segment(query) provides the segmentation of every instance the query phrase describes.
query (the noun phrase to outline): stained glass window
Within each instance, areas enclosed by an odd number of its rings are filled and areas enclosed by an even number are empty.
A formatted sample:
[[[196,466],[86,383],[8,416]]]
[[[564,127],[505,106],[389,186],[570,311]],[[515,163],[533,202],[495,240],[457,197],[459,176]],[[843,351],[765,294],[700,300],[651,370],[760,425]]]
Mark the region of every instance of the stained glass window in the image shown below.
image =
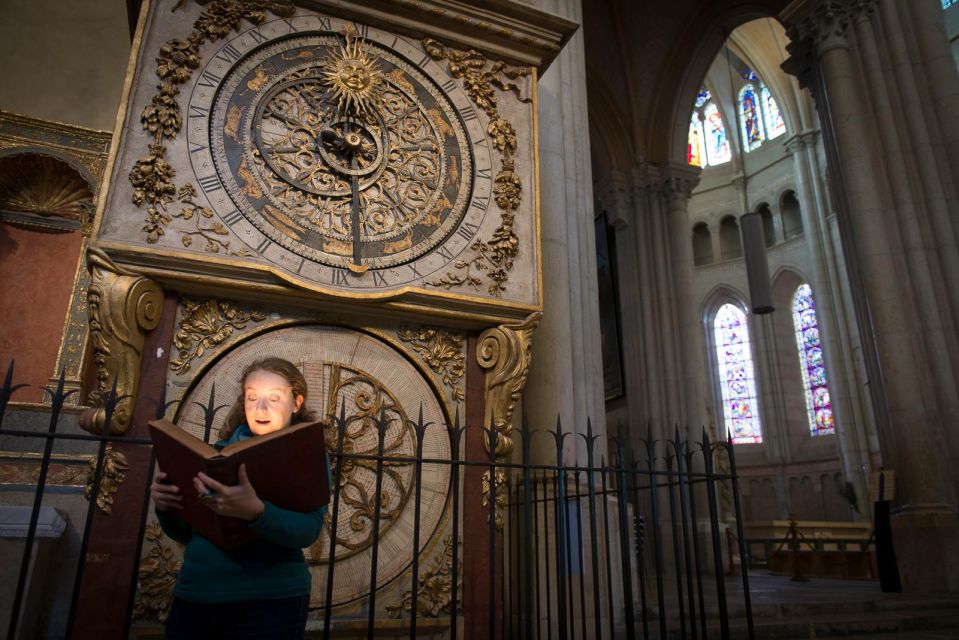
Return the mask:
[[[760,91],[767,135],[768,139],[772,139],[777,137],[785,132],[785,124],[777,104],[771,93],[767,87],[763,84]]]
[[[810,431],[813,436],[827,435],[835,432],[835,427],[822,350],[814,301],[809,284],[801,284],[794,295],[792,307],[793,319],[805,393],[805,398]]]
[[[746,313],[733,304],[727,303],[720,308],[713,322],[714,341],[723,406],[724,425],[727,432],[731,433],[733,443],[760,443],[762,439],[753,364]]]
[[[688,135],[687,160],[688,164],[695,166],[702,167],[706,165],[705,144],[703,125],[698,113],[694,112],[691,121]]]
[[[761,112],[753,85],[748,84],[742,88],[739,94],[740,116],[744,145],[747,152],[755,149],[762,144],[764,136]]]
[[[711,95],[709,91],[706,87],[702,87],[697,95],[695,103],[695,108],[701,108],[705,103],[711,99]]]
[[[759,80],[757,74],[748,67],[743,65],[740,71],[740,75],[742,79],[748,82],[755,82]]]
[[[716,165],[728,162],[731,158],[731,150],[726,131],[719,111],[715,103],[709,103],[704,110],[706,147],[706,155],[709,165]]]
[[[942,0],[942,5],[943,9],[946,9],[956,4],[959,0]]]

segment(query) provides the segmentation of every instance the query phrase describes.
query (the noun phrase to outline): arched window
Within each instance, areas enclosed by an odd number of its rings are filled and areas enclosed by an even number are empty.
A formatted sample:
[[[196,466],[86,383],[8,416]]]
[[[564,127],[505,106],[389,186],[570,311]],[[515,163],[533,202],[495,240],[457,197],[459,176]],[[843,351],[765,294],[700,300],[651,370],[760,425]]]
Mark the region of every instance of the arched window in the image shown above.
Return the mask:
[[[792,301],[792,314],[803,381],[809,426],[812,437],[835,433],[835,427],[830,396],[828,389],[822,349],[815,306],[810,286],[804,283],[798,287]]]
[[[713,261],[712,239],[708,225],[705,223],[697,223],[693,229],[693,236],[692,240],[693,248],[694,264],[697,266],[708,264]]]
[[[762,103],[762,107],[768,139],[773,139],[785,133],[785,124],[777,104],[770,91],[765,85],[761,85],[760,95]]]
[[[690,165],[704,167],[722,164],[731,160],[731,148],[721,114],[708,89],[704,86],[697,95],[691,116],[687,142],[687,161]]]
[[[727,216],[720,221],[720,243],[721,259],[726,260],[742,257],[742,248],[740,234],[738,224],[736,218],[732,216]]]
[[[733,303],[725,303],[718,311],[713,322],[713,329],[718,379],[721,390],[723,415],[725,430],[732,435],[732,443],[759,443],[763,440],[759,415],[752,354],[746,314]]]
[[[761,110],[755,90],[752,84],[747,84],[739,92],[739,104],[741,127],[745,150],[749,152],[759,147],[764,139],[764,130],[762,121]]]
[[[709,164],[714,165],[722,164],[731,160],[731,151],[725,127],[718,108],[715,103],[709,103],[704,110],[706,137],[706,152]]]
[[[687,160],[688,164],[699,167],[705,166],[706,162],[706,152],[704,134],[702,121],[698,113],[694,112],[691,119],[688,137],[688,141]]]
[[[783,195],[780,205],[782,216],[783,232],[786,240],[803,235],[803,225],[800,206],[794,192],[789,190]]]
[[[757,208],[757,212],[760,214],[762,222],[765,246],[770,247],[775,244],[775,228],[773,219],[773,215],[769,206],[767,203],[762,203]]]

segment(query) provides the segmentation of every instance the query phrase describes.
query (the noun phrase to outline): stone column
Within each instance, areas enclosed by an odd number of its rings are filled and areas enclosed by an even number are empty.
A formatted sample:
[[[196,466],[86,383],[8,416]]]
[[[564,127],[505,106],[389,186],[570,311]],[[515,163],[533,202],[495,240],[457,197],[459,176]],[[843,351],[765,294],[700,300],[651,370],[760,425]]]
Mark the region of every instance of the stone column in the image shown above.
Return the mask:
[[[811,280],[821,341],[825,357],[825,365],[836,427],[840,459],[846,481],[851,482],[864,505],[867,499],[868,472],[870,468],[868,449],[860,413],[856,411],[853,396],[857,392],[849,336],[842,336],[841,325],[836,316],[838,291],[834,257],[825,225],[825,216],[814,193],[817,176],[811,171],[814,165],[816,131],[797,134],[785,142],[786,149],[793,161],[797,192],[805,231],[804,235],[812,267]]]
[[[707,398],[706,384],[708,376],[706,369],[707,357],[702,319],[693,293],[694,261],[691,243],[692,232],[688,217],[688,204],[693,190],[699,182],[700,169],[686,165],[674,165],[665,168],[663,186],[667,204],[666,216],[668,225],[672,273],[672,295],[676,311],[676,328],[681,346],[677,352],[681,364],[679,384],[682,391],[681,398],[683,405],[675,419],[690,430],[689,436],[698,439],[701,429],[707,422],[706,408]]]
[[[542,233],[544,314],[534,340],[534,353],[525,393],[525,410],[533,428],[552,429],[559,414],[565,431],[585,432],[587,420],[591,418],[594,432],[606,432],[595,248],[593,202],[587,114],[586,81],[583,34],[580,28],[540,80],[538,87],[539,122],[540,204]],[[581,0],[539,0],[533,5],[582,24]],[[566,438],[565,461],[585,463],[583,438]],[[548,438],[539,435],[533,451],[533,462],[553,461],[554,450]]]
[[[857,299],[857,318],[864,336],[870,371],[870,389],[878,420],[883,459],[897,471],[897,493],[893,518],[894,538],[904,587],[909,591],[959,590],[959,519],[956,514],[955,482],[951,469],[948,443],[955,423],[953,407],[959,395],[948,360],[950,333],[955,337],[947,296],[931,296],[927,278],[944,253],[935,243],[917,242],[920,229],[910,228],[902,214],[909,215],[890,191],[884,140],[874,134],[879,129],[873,115],[881,105],[863,82],[864,71],[857,63],[870,57],[864,50],[853,56],[849,21],[865,3],[839,4],[831,0],[798,0],[783,13],[783,21],[789,25],[792,55],[786,67],[812,85],[827,136],[831,173],[847,262]],[[897,103],[890,112],[899,123],[918,114],[905,113]],[[884,11],[892,11],[901,5],[893,1],[881,3]],[[923,188],[915,174],[909,175],[915,193]],[[887,46],[895,46],[894,38],[886,40]]]

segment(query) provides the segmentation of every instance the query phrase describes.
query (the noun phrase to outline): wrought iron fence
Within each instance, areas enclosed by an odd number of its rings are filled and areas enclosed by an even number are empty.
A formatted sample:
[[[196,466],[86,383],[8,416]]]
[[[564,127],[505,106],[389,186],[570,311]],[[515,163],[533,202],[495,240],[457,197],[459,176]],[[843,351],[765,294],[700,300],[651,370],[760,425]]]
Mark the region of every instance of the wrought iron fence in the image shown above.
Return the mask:
[[[444,579],[450,593],[448,606],[424,612],[419,598],[424,588],[420,554],[412,552],[408,575],[409,601],[390,612],[402,619],[402,633],[416,639],[425,617],[446,616],[444,637],[548,639],[587,638],[754,638],[754,631],[734,451],[728,441],[712,442],[704,430],[698,443],[683,439],[677,428],[672,439],[655,440],[648,425],[641,459],[630,455],[625,429],[609,441],[611,460],[605,459],[606,439],[588,424],[584,433],[566,433],[558,421],[553,431],[519,430],[522,443],[520,461],[497,459],[497,429],[461,426],[458,415],[450,425],[425,424],[422,415],[410,426],[416,434],[415,456],[388,456],[384,446],[389,421],[384,413],[374,419],[379,441],[375,454],[352,454],[347,445],[347,420],[344,403],[335,419],[335,444],[330,448],[334,487],[340,487],[344,465],[361,462],[375,469],[369,587],[365,610],[365,629],[353,619],[352,635],[373,638],[386,616],[376,601],[384,464],[414,465],[412,550],[419,549],[423,467],[436,464],[449,469],[450,536],[446,552],[452,560]],[[44,443],[6,637],[17,638],[37,526],[55,441],[80,440],[98,445],[66,630],[70,637],[81,587],[83,566],[110,442],[151,447],[150,439],[110,435],[111,419],[119,399],[115,389],[99,398],[106,412],[102,435],[58,433],[61,412],[72,391],[65,391],[62,376],[56,388],[47,389],[51,403],[46,433],[5,428],[3,420],[13,393],[24,385],[14,384],[12,362],[0,390],[0,434]],[[463,476],[470,469],[484,474],[483,531],[461,529],[464,507]],[[341,495],[334,490],[330,507],[330,541],[324,603],[333,601]],[[313,637],[340,636],[335,607],[324,606],[313,612]],[[442,429],[450,441],[450,458],[424,458],[423,445],[426,429]],[[483,456],[463,456],[464,436],[470,429],[480,429],[486,441]],[[485,557],[486,575],[462,577],[463,556]],[[127,607],[125,636],[130,634],[138,567],[133,563]],[[724,555],[739,553],[739,577],[726,578]],[[218,409],[211,400],[204,408],[207,441]],[[724,548],[724,527],[736,527],[737,549]],[[139,558],[148,512],[143,508],[135,557]],[[157,418],[164,416],[172,404],[162,397],[155,402]],[[728,515],[721,515],[721,492],[728,492]],[[124,489],[143,491],[143,505],[149,501],[149,479],[143,487]],[[563,456],[579,450],[579,460],[568,464]],[[553,462],[533,463],[533,450]],[[153,456],[147,478],[153,478]],[[467,604],[462,592],[473,594]]]

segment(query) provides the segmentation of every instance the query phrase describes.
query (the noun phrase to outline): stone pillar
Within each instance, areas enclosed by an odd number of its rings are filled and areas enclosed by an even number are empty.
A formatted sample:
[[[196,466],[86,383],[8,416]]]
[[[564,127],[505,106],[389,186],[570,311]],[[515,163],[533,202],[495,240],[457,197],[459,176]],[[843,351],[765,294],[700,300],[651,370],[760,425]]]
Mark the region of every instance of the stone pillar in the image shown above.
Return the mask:
[[[682,390],[683,406],[675,419],[690,429],[690,437],[698,438],[702,428],[708,421],[706,412],[707,398],[706,383],[708,379],[706,350],[702,319],[693,292],[694,262],[691,243],[691,229],[688,218],[688,206],[692,191],[698,183],[701,170],[687,165],[670,165],[665,170],[664,190],[667,200],[666,214],[668,223],[672,273],[672,291],[676,312],[676,328],[681,346],[677,354],[681,364],[679,385]]]
[[[542,237],[544,314],[535,336],[533,359],[525,393],[525,412],[533,428],[552,429],[558,413],[566,431],[585,432],[587,420],[591,418],[594,432],[604,433],[606,429],[595,248],[593,202],[587,114],[586,81],[583,32],[579,29],[540,80],[538,87],[539,125],[540,199]],[[538,8],[582,23],[581,0],[539,0],[533,3]],[[565,461],[585,463],[585,450],[582,438],[566,438]],[[548,437],[538,436],[533,452],[533,462],[554,461],[554,449]],[[606,453],[602,441],[597,441],[597,457]]]
[[[939,226],[938,205],[925,197],[928,176],[921,176],[923,139],[912,118],[928,128],[949,124],[944,105],[926,102],[921,111],[908,111],[902,99],[885,101],[878,75],[871,74],[871,62],[913,59],[919,65],[923,59],[907,31],[909,10],[895,0],[884,0],[878,4],[885,39],[875,45],[882,56],[872,60],[868,30],[860,20],[877,3],[873,0],[839,4],[833,0],[797,0],[782,15],[792,42],[786,68],[812,87],[822,117],[845,254],[855,294],[860,331],[865,337],[872,398],[878,420],[883,460],[897,471],[897,493],[893,516],[894,540],[904,587],[910,591],[959,591],[959,520],[956,513],[956,480],[950,466],[955,457],[955,428],[959,398],[953,354],[956,334],[951,302],[956,293],[944,290],[952,275],[946,273],[957,231]],[[912,169],[906,176],[909,197],[893,183],[898,157]],[[955,184],[944,171],[938,177],[955,205]],[[883,69],[886,82],[904,80],[894,69]],[[878,137],[885,111],[893,124]],[[918,146],[900,149],[901,140]],[[850,20],[859,20],[855,29],[850,29]]]
[[[849,335],[843,335],[837,316],[838,278],[824,214],[815,195],[815,144],[817,132],[810,131],[795,135],[785,143],[787,154],[792,157],[798,197],[805,230],[804,235],[812,267],[811,280],[821,341],[825,357],[825,365],[839,444],[839,453],[845,479],[853,484],[862,504],[866,504],[868,475],[870,464],[861,413],[856,410],[857,381],[854,374]]]

